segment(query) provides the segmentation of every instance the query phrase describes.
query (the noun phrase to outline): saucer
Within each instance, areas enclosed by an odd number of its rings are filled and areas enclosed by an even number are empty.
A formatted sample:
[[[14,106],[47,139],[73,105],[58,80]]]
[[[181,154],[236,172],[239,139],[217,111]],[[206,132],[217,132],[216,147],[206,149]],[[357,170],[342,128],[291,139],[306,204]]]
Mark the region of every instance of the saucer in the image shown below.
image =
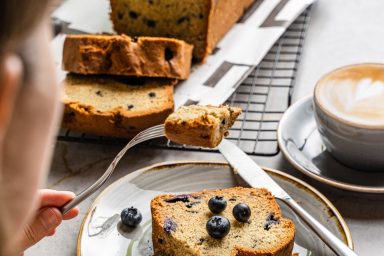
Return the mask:
[[[345,166],[337,161],[327,152],[319,134],[314,116],[313,101],[312,96],[308,96],[294,103],[284,114],[279,124],[278,131],[278,142],[281,150],[289,162],[300,171],[309,176],[323,183],[342,189],[367,193],[384,193],[384,173],[374,173],[359,171]]]

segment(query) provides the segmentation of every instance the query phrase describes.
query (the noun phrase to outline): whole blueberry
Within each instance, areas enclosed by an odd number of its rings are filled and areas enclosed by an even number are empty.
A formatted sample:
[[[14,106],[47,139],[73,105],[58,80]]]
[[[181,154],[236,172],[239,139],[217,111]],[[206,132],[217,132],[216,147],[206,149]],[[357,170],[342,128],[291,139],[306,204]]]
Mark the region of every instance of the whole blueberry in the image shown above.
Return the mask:
[[[219,196],[214,196],[216,197],[212,197],[208,202],[208,206],[211,212],[215,213],[216,214],[220,213],[225,210],[225,209],[227,205],[227,201],[223,198],[225,197]]]
[[[129,227],[135,227],[141,223],[142,219],[142,215],[139,210],[133,207],[129,207],[131,208],[125,208],[121,213],[121,220],[123,224]]]
[[[243,203],[238,203],[240,204],[235,205],[233,209],[233,215],[237,221],[242,222],[247,222],[249,219],[251,215],[251,211],[248,205],[247,205]]]
[[[229,233],[231,226],[229,221],[227,218],[220,216],[214,216],[210,218],[207,223],[206,226],[207,231],[210,236],[216,239],[219,239],[224,237]]]

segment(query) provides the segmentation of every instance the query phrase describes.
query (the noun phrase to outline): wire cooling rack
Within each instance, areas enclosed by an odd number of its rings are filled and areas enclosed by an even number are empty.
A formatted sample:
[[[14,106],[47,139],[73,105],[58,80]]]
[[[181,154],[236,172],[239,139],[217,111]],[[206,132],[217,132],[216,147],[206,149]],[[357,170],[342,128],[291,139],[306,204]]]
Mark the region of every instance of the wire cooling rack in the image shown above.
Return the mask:
[[[263,60],[254,70],[250,75],[239,87],[226,103],[233,106],[238,106],[242,108],[243,112],[230,131],[228,139],[234,142],[247,153],[251,155],[266,156],[273,156],[279,153],[277,138],[277,130],[278,124],[285,110],[290,106],[299,62],[310,17],[310,8],[308,8],[287,30],[284,34],[275,44]],[[124,144],[128,140],[87,135],[78,133],[68,130],[61,130],[58,139],[62,141],[68,141],[103,144]],[[158,139],[142,144],[147,147],[166,148],[170,149],[212,151],[211,150],[175,144],[165,139]]]

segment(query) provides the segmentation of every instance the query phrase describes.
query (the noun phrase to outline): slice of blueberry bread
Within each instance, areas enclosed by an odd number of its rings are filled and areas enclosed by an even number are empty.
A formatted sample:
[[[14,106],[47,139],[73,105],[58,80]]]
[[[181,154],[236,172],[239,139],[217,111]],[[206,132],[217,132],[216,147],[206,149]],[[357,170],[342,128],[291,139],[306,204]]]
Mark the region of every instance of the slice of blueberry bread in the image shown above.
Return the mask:
[[[169,38],[143,37],[133,38],[123,35],[68,35],[65,40],[63,51],[63,69],[70,72],[81,74],[105,74],[134,76],[157,77],[182,79],[187,79],[189,75],[191,66],[193,46],[186,43],[180,40]]]
[[[252,4],[256,0],[166,0],[110,0],[112,9],[111,16],[114,25],[114,29],[119,33],[123,33],[132,36],[152,36],[171,37],[180,39],[194,45],[194,50],[193,55],[196,60],[201,61],[205,59],[213,50],[218,42]]]
[[[165,121],[165,133],[168,139],[177,143],[197,146],[214,148],[220,143],[224,136],[228,135],[228,130],[234,123],[236,119],[241,113],[241,109],[236,107],[222,106],[212,106],[191,105],[180,107],[177,111],[171,114]]]
[[[242,255],[253,256],[291,256],[294,243],[295,227],[291,220],[283,218],[279,207],[271,193],[265,189],[235,187],[221,190],[207,190],[202,192],[185,195],[162,195],[153,199],[151,203],[153,235],[152,236],[155,255],[169,255],[176,256],[180,255],[199,256],[238,256]]]
[[[155,125],[162,124],[169,114],[173,112],[174,105],[173,94],[173,87],[176,81],[167,79],[141,79],[124,77],[72,75],[67,76],[64,82],[64,92],[63,101],[65,105],[64,115],[62,125],[65,128],[80,132],[103,136],[122,137],[131,138],[141,131],[147,128]]]

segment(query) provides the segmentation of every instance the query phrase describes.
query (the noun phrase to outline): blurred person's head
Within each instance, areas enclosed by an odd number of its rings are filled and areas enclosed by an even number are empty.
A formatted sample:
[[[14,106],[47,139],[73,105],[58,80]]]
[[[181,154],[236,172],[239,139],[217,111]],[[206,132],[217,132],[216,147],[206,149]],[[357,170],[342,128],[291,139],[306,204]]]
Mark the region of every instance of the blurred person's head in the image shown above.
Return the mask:
[[[49,10],[52,5],[51,0],[1,0],[0,5],[0,255],[11,254],[18,249],[18,237],[22,233],[22,229],[31,218],[36,209],[37,190],[45,180],[46,171],[49,167],[50,153],[52,149],[59,115],[59,90],[54,72],[54,65],[50,50],[51,29],[49,19]]]

